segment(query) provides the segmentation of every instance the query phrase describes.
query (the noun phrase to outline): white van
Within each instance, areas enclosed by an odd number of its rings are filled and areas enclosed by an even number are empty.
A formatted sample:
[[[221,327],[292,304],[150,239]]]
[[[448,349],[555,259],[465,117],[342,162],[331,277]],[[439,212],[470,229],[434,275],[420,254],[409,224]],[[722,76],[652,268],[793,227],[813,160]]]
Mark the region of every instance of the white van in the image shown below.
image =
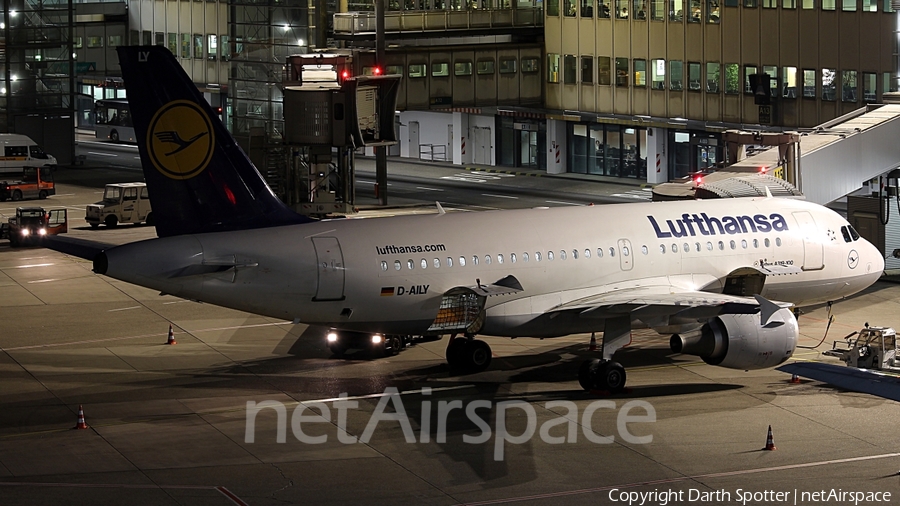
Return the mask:
[[[114,227],[122,223],[131,223],[138,224],[145,221],[148,225],[153,225],[152,211],[148,192],[145,183],[118,183],[116,184],[107,184],[104,192],[104,196],[102,201],[87,206],[85,218],[92,228],[97,228],[101,223],[109,227]]]
[[[0,172],[22,173],[25,167],[41,167],[48,166],[53,169],[57,164],[56,158],[46,153],[42,147],[35,143],[32,139],[25,135],[18,134],[0,133]]]

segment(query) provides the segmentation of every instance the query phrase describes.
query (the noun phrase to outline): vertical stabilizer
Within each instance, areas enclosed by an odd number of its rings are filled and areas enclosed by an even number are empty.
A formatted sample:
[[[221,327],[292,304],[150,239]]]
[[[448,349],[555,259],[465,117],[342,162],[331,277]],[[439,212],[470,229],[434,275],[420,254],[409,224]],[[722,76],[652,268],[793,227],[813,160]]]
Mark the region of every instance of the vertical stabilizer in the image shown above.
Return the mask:
[[[146,182],[148,186],[158,236],[163,237],[176,235],[277,226],[311,221],[287,207],[274,195],[259,172],[223,125],[171,52],[163,46],[119,46],[117,50],[127,93]]]

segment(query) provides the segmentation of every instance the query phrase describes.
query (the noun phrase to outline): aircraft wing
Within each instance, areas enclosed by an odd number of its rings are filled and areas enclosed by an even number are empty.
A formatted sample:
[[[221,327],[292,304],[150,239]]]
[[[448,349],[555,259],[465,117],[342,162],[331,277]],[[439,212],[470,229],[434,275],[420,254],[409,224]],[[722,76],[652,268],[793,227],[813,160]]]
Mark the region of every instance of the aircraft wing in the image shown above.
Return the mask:
[[[775,368],[777,370],[820,381],[847,390],[869,394],[888,399],[900,401],[900,378],[879,372],[839,365],[816,362],[795,362]]]
[[[782,307],[790,307],[790,304],[769,302],[761,297],[745,297],[686,289],[670,285],[652,285],[646,286],[602,290],[598,293],[568,302],[552,308],[549,312],[578,311],[582,318],[608,318],[618,315],[629,314],[634,318],[647,318],[676,315],[687,318],[709,318],[722,314],[753,314],[759,312],[761,306],[765,307],[769,316]]]

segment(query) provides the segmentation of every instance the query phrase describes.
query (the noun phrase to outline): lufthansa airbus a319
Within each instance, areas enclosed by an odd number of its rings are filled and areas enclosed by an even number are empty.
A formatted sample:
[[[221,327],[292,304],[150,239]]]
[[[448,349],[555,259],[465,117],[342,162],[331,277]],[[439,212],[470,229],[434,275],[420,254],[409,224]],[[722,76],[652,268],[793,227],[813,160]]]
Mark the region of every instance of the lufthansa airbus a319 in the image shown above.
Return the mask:
[[[450,335],[446,355],[450,367],[477,372],[490,366],[491,349],[475,336],[548,337],[603,331],[602,358],[582,363],[577,377],[584,389],[623,390],[626,370],[612,358],[631,339],[631,328],[642,327],[670,335],[673,351],[698,355],[709,364],[738,369],[769,368],[791,358],[800,335],[792,307],[838,300],[863,290],[879,278],[885,265],[882,255],[834,211],[802,200],[769,197],[437,214],[364,219],[310,220],[282,205],[221,123],[171,53],[164,47],[118,47],[118,51],[153,209],[158,238],[81,254],[94,260],[94,272],[181,297],[287,320],[331,327],[337,336]]]

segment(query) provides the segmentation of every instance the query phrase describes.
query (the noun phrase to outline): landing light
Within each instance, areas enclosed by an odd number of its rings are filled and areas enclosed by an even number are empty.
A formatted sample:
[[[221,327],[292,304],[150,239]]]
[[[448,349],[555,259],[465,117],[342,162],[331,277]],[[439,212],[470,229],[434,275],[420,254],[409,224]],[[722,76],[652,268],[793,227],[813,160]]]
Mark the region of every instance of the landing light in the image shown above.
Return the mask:
[[[377,334],[376,334],[372,336],[372,343],[375,344],[380,344],[382,341],[382,336]]]
[[[327,335],[327,340],[330,344],[331,343],[337,342],[338,338],[337,334],[333,332],[332,332],[328,334]]]

